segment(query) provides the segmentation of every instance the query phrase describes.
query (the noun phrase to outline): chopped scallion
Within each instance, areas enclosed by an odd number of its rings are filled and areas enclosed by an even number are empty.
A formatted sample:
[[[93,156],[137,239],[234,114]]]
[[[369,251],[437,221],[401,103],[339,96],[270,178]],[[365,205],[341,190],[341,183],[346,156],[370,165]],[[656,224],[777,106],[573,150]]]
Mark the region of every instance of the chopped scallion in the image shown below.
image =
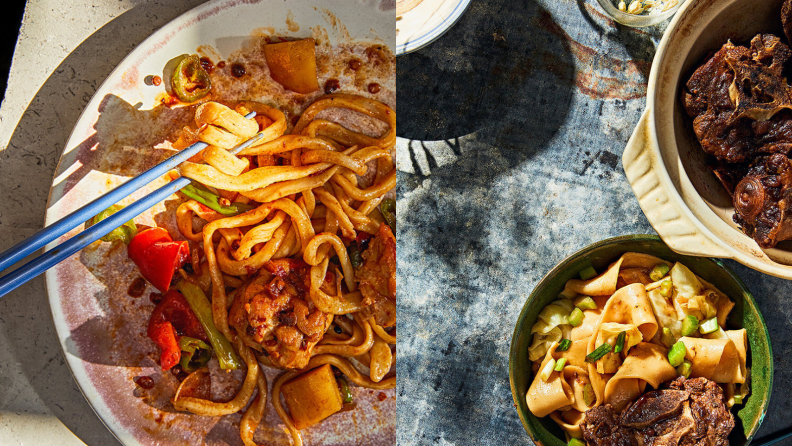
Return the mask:
[[[677,373],[680,375],[686,377],[684,378],[689,378],[692,371],[692,364],[690,361],[684,360],[682,364],[677,367]]]
[[[609,343],[604,343],[597,348],[585,357],[585,361],[588,363],[593,363],[600,359],[612,351],[612,347]]]
[[[685,344],[680,341],[673,345],[669,351],[668,356],[669,363],[674,367],[678,367],[684,362],[687,350]]]
[[[734,395],[734,404],[743,404],[743,396],[741,395]]]
[[[557,352],[561,352],[566,351],[571,347],[572,343],[573,342],[569,339],[562,339],[556,349]]]
[[[588,280],[593,278],[597,276],[596,270],[591,266],[588,267],[579,272],[579,275],[582,280]]]
[[[712,318],[707,320],[702,323],[700,327],[700,332],[703,334],[707,334],[712,333],[717,331],[719,327],[717,317]]]
[[[568,446],[586,446],[586,443],[581,440],[576,438],[572,438],[567,445]]]
[[[661,296],[666,297],[666,298],[671,297],[673,289],[673,283],[671,279],[666,279],[660,284],[659,288],[659,292]]]
[[[550,358],[548,362],[545,365],[540,372],[540,377],[543,381],[547,382],[554,369],[556,361],[552,358]]]
[[[689,336],[695,333],[699,328],[699,321],[696,317],[692,315],[688,315],[682,322],[681,332],[682,336]]]
[[[658,281],[666,275],[670,269],[667,264],[658,264],[651,270],[650,275],[651,280]]]
[[[676,340],[673,334],[669,328],[665,327],[663,327],[661,338],[661,343],[668,348],[672,347],[676,342]]]
[[[583,296],[575,301],[575,306],[583,310],[594,310],[598,308],[596,302],[591,297],[587,296]]]
[[[596,398],[592,385],[588,382],[583,389],[583,397],[585,405],[588,407],[592,406],[595,402]]]
[[[626,336],[626,333],[627,332],[623,331],[618,334],[616,342],[614,349],[614,353],[621,353],[624,347],[625,340]]]
[[[576,298],[577,297],[577,293],[573,291],[565,289],[558,295],[559,299],[567,299],[572,300]]]
[[[570,314],[568,319],[569,324],[575,327],[582,325],[584,317],[583,312],[578,308],[574,308]]]
[[[554,371],[561,372],[565,366],[568,359],[564,358],[559,358],[561,359],[557,360],[554,369]]]

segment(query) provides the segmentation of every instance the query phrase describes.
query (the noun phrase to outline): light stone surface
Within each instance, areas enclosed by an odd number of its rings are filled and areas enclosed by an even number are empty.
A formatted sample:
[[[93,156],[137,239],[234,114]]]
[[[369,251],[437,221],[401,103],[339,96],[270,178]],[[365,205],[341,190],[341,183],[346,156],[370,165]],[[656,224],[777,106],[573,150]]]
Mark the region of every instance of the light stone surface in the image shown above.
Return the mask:
[[[72,0],[68,2],[49,0],[28,0],[5,97],[0,108],[0,192],[0,250],[5,250],[43,227],[47,198],[56,165],[70,133],[84,107],[100,84],[127,54],[154,31],[182,13],[201,3],[201,0]],[[42,275],[0,300],[0,445],[110,445],[119,444],[94,413],[81,394],[66,365],[54,330]]]
[[[508,375],[508,356],[513,328],[523,304],[537,282],[564,257],[593,242],[622,234],[653,233],[624,175],[620,157],[645,105],[646,81],[663,26],[641,30],[618,26],[605,18],[595,0],[477,0],[451,30],[431,46],[397,59],[398,109],[398,213],[399,353],[398,374],[399,429],[397,438],[399,445],[512,445],[531,444],[513,405]],[[768,413],[756,439],[789,428],[791,362],[792,283],[758,273],[734,262],[727,262],[753,292],[768,324],[776,359],[774,389]]]

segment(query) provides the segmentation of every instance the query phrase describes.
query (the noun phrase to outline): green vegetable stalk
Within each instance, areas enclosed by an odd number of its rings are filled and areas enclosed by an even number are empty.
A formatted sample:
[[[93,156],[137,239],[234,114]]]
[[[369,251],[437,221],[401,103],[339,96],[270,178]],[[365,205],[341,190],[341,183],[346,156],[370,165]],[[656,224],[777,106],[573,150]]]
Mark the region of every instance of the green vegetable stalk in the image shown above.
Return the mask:
[[[348,253],[350,260],[350,262],[354,269],[360,268],[363,264],[363,260],[361,252],[356,243],[352,242],[348,247]]]
[[[396,204],[395,200],[391,199],[384,199],[380,205],[380,211],[382,215],[386,222],[390,227],[395,237],[396,231]]]
[[[219,203],[220,197],[197,183],[193,183],[179,190],[186,196],[204,205],[217,212],[227,216],[234,216],[252,210],[253,206],[247,204],[235,202],[226,207]]]
[[[121,240],[128,245],[137,233],[137,229],[133,220],[130,220],[120,226],[101,238],[100,240],[107,242],[111,242],[115,240]],[[91,226],[96,224],[124,208],[122,205],[115,204],[91,218],[86,224],[86,229]]]
[[[202,290],[198,286],[183,280],[177,284],[177,289],[182,293],[204,329],[207,335],[219,361],[221,369],[227,370],[240,368],[242,364],[230,343],[223,334],[218,331],[213,322],[211,305],[208,299]]]
[[[343,403],[347,404],[353,402],[353,397],[349,385],[345,377],[338,377],[337,380],[342,398]]]

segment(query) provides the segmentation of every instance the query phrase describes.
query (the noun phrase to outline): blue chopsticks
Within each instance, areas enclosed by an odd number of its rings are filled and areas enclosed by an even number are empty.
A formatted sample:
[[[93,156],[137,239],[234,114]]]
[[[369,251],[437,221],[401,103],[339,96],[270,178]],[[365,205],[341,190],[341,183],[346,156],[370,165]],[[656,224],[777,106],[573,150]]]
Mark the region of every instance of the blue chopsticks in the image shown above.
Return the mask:
[[[197,142],[164,161],[77,210],[50,226],[44,228],[29,238],[0,254],[0,271],[4,270],[54,240],[166,173],[208,146],[205,142]],[[92,243],[189,184],[191,180],[182,177],[171,182],[87,229],[76,236],[36,258],[23,266],[0,278],[0,297],[1,297]],[[261,140],[263,135],[259,134],[230,150],[235,154]],[[252,112],[244,117],[251,119],[257,114]]]

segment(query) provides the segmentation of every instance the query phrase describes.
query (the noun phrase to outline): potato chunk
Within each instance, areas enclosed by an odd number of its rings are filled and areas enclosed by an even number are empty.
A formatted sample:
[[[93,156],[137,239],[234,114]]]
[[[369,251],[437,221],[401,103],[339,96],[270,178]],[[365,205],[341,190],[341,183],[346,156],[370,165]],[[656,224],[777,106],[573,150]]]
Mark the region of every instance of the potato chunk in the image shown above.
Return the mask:
[[[302,94],[306,94],[315,91],[319,88],[317,77],[316,68],[315,42],[312,37],[300,40],[269,44],[263,46],[265,58],[270,70],[271,77],[285,88]]]
[[[343,404],[339,388],[330,364],[325,364],[293,379],[282,385],[281,389],[295,425],[297,429],[303,429],[319,422],[340,410]]]

